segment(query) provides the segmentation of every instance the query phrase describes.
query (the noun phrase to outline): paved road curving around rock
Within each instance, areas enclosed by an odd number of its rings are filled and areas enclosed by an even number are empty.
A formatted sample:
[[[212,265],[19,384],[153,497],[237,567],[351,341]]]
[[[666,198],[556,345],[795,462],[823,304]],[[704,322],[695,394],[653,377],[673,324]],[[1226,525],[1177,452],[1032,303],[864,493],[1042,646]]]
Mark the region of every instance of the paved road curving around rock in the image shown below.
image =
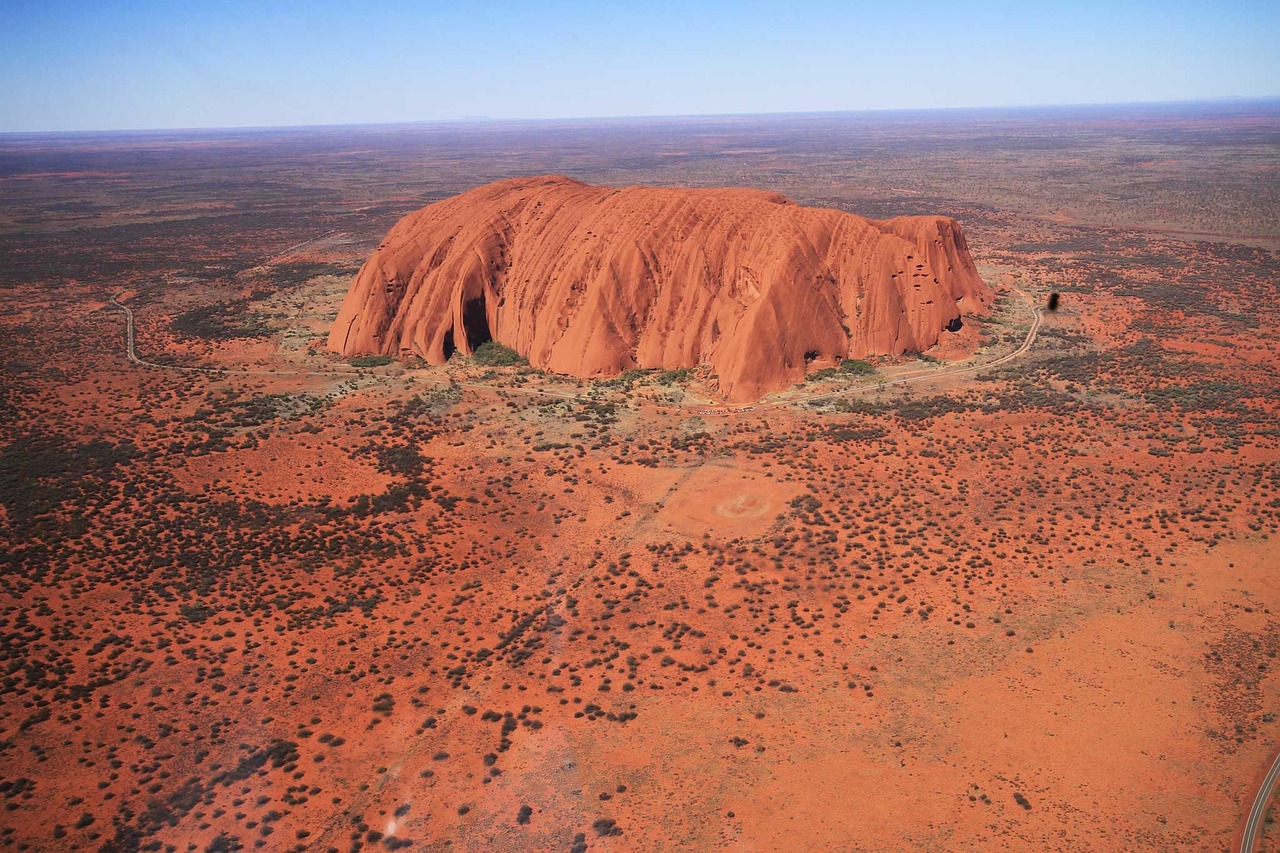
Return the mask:
[[[772,402],[740,407],[707,408],[717,406],[710,401],[696,401],[693,405],[671,406],[649,403],[633,403],[633,407],[659,411],[669,414],[694,414],[704,416],[716,416],[774,410],[809,402],[819,401],[882,390],[890,386],[900,386],[989,370],[1010,362],[1026,354],[1032,347],[1043,318],[1042,312],[1029,294],[1017,287],[1011,287],[1024,300],[1032,319],[1026,337],[1018,348],[993,360],[975,364],[962,364],[951,368],[913,372],[875,383],[827,392],[817,392]],[[109,304],[122,311],[126,319],[126,358],[135,365],[160,369],[216,375],[299,376],[356,378],[362,375],[357,368],[336,368],[325,370],[256,369],[173,365],[151,361],[137,356],[134,312],[119,299],[122,291],[109,298]],[[480,383],[457,382],[453,380],[413,377],[411,381],[440,386],[452,386],[490,392],[502,392],[554,398],[573,401],[585,395],[546,389],[496,386]]]
[[[1259,840],[1268,806],[1277,783],[1280,779],[1280,751],[1278,751],[1267,773],[1259,787],[1250,811],[1245,821],[1244,827],[1237,853],[1253,853]]]
[[[110,298],[109,304],[123,311],[126,319],[125,339],[126,343],[126,358],[135,365],[164,369],[188,372],[213,373],[236,372],[223,369],[165,364],[150,361],[137,356],[135,344],[135,323],[133,311],[119,300],[119,296],[125,291],[120,292]]]

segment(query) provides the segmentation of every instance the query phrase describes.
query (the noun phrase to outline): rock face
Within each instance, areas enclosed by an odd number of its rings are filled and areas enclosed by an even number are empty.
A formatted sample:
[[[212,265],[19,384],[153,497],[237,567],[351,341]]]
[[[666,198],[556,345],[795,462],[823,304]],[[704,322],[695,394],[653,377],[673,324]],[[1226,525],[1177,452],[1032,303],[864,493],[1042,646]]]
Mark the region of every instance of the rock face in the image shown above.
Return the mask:
[[[415,355],[440,365],[455,351],[468,354],[490,338],[519,351],[537,368],[582,377],[606,377],[634,367],[670,369],[710,365],[727,400],[749,401],[803,379],[806,371],[848,358],[926,350],[960,323],[961,313],[984,313],[993,295],[979,277],[957,222],[943,217],[901,217],[877,222],[836,210],[801,207],[779,194],[743,189],[614,188],[591,186],[559,175],[496,181],[403,217],[360,271],[330,332],[329,349],[345,354]]]

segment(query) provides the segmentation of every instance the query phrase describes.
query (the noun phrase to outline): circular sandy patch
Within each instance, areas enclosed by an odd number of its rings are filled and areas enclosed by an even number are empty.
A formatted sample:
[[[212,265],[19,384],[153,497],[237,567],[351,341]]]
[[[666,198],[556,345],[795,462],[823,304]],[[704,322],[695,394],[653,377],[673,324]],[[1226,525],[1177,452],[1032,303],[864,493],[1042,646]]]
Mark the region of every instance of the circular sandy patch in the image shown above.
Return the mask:
[[[754,494],[743,494],[718,504],[713,508],[715,513],[723,517],[736,519],[741,518],[753,518],[765,514],[772,506],[772,501],[763,496]]]

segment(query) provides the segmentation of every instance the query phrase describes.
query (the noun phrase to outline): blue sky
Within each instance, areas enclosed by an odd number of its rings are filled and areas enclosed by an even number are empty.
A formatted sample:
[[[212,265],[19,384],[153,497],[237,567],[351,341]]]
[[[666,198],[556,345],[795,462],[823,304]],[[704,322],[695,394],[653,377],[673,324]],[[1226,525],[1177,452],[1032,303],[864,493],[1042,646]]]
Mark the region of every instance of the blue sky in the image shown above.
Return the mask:
[[[290,2],[0,0],[0,131],[169,128],[417,121],[466,117],[533,118],[702,114],[1127,102],[1280,95],[1280,3],[1171,0],[965,3],[805,2],[508,3]]]

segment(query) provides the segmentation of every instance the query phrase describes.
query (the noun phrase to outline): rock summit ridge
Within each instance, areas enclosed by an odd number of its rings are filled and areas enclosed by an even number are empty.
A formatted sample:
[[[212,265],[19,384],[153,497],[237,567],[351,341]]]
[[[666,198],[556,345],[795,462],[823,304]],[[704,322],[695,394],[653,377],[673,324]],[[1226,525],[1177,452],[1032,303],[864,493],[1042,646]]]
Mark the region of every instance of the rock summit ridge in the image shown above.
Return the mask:
[[[851,358],[923,351],[960,326],[962,314],[985,313],[993,295],[978,274],[958,222],[942,216],[910,216],[877,221],[836,210],[800,206],[780,194],[755,190],[592,186],[560,175],[501,180],[422,208],[398,222],[356,276],[328,338],[329,349],[348,355],[418,356],[439,365],[456,351],[467,355],[490,338],[516,350],[538,368],[579,377],[609,377],[631,368],[677,369],[709,365],[726,400],[745,403],[804,379],[805,371]]]

